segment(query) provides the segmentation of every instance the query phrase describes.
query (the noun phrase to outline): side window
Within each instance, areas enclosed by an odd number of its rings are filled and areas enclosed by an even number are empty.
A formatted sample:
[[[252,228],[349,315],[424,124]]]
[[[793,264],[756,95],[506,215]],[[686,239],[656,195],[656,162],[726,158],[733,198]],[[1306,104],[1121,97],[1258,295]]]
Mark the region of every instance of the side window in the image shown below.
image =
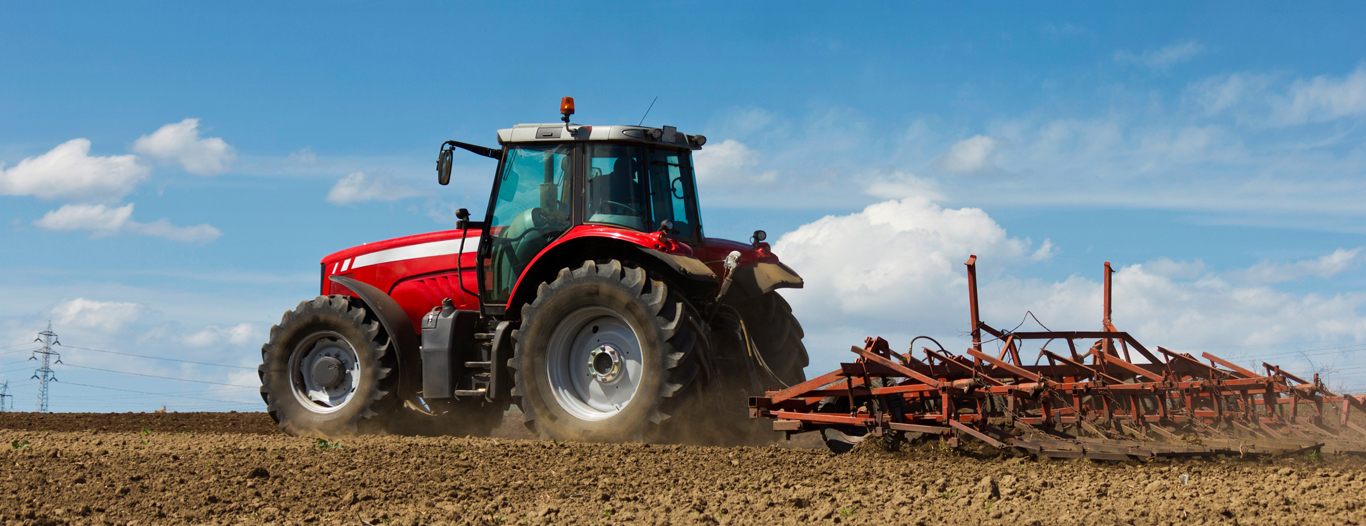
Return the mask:
[[[648,204],[645,198],[645,165],[644,148],[621,144],[589,144],[586,149],[588,157],[585,194],[585,221],[591,223],[604,223],[644,231],[650,231]]]
[[[696,201],[690,167],[677,151],[663,150],[652,150],[649,169],[653,219],[652,224],[657,225],[666,219],[673,221],[676,233],[671,236],[682,239],[693,239],[696,233],[697,225]]]

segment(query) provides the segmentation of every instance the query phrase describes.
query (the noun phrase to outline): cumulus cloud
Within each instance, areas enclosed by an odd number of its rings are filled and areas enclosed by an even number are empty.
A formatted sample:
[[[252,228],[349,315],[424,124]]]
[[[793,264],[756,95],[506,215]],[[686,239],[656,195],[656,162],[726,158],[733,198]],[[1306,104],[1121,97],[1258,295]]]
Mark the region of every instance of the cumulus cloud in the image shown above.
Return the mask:
[[[393,201],[423,195],[422,191],[403,185],[394,184],[381,179],[372,178],[363,172],[358,171],[347,175],[340,179],[329,192],[326,198],[328,202],[339,205],[370,201]]]
[[[206,224],[182,227],[173,225],[166,219],[161,219],[148,223],[142,223],[131,220],[134,204],[130,203],[120,207],[107,207],[103,205],[69,204],[47,213],[41,218],[34,222],[35,226],[56,231],[88,231],[91,238],[101,238],[122,234],[143,235],[181,242],[201,243],[213,240],[221,236],[221,230]]]
[[[206,347],[226,342],[235,345],[242,345],[255,342],[257,338],[253,326],[247,323],[243,323],[230,327],[208,326],[197,332],[183,336],[182,341],[187,345],[193,347]]]
[[[141,305],[134,303],[106,302],[78,298],[61,303],[49,311],[55,324],[113,332],[117,331],[125,325],[138,319],[144,309]]]
[[[1059,281],[1022,278],[1033,259],[1046,259],[1057,250],[1048,240],[1035,248],[1027,238],[1012,237],[982,209],[946,209],[927,199],[913,198],[874,204],[855,214],[825,217],[778,238],[773,251],[805,278],[805,289],[783,291],[804,325],[817,367],[825,368],[847,358],[842,351],[871,335],[885,336],[898,347],[919,333],[937,337],[954,352],[965,346],[968,324],[965,262],[970,254],[977,254],[983,321],[1008,330],[1029,310],[1053,330],[1097,329],[1101,318],[1102,287],[1098,260],[1094,279],[1075,275]],[[1336,251],[1320,258],[1284,265],[1261,264],[1222,275],[1208,272],[1203,262],[1159,259],[1145,263],[1119,266],[1114,278],[1114,318],[1119,328],[1133,332],[1140,340],[1178,350],[1305,341],[1366,340],[1366,318],[1357,312],[1366,305],[1366,293],[1353,292],[1329,295],[1281,292],[1260,283],[1248,283],[1246,276],[1260,276],[1264,282],[1308,275],[1329,277],[1355,267],[1363,249]]]
[[[1139,54],[1135,54],[1125,51],[1116,52],[1113,57],[1115,62],[1123,64],[1136,64],[1155,69],[1167,69],[1173,65],[1189,61],[1204,51],[1204,46],[1195,39],[1183,42],[1175,43],[1156,50],[1149,50]]]
[[[714,185],[727,185],[753,183],[770,183],[776,181],[778,172],[773,170],[760,171],[756,169],[759,164],[758,155],[743,143],[733,139],[727,139],[718,144],[706,147],[694,154],[695,173],[699,184]]]
[[[1181,279],[1159,275],[1142,264],[1122,266],[1113,277],[1114,321],[1119,328],[1135,334],[1140,340],[1181,351],[1203,348],[1276,344],[1291,341],[1335,341],[1366,338],[1366,319],[1356,312],[1366,301],[1366,296],[1358,293],[1327,295],[1282,292],[1269,287],[1237,285],[1217,277],[1205,276],[1193,279]],[[1030,310],[1051,327],[1096,327],[1100,318],[1103,288],[1099,281],[1074,277],[1055,283],[1006,278],[984,287],[983,304],[994,325],[1016,320],[1026,310]]]
[[[1342,272],[1356,268],[1362,263],[1361,248],[1349,250],[1339,248],[1333,252],[1317,258],[1287,263],[1260,262],[1244,270],[1231,273],[1231,277],[1242,282],[1260,284],[1266,284],[1292,281],[1306,277],[1329,278]]]
[[[828,216],[783,235],[774,245],[774,252],[805,277],[806,289],[789,296],[795,305],[806,309],[812,320],[826,315],[820,313],[833,309],[845,315],[901,322],[927,310],[936,310],[955,295],[955,283],[962,283],[961,264],[973,253],[1001,262],[1017,262],[1031,257],[1030,241],[1008,237],[1004,229],[982,210],[973,208],[947,209],[922,196],[873,204],[857,213],[843,216]],[[1039,256],[1048,257],[1051,247]]]
[[[967,175],[988,172],[994,169],[990,159],[991,154],[995,151],[999,143],[996,139],[982,135],[978,135],[953,144],[936,162],[937,166],[944,171],[957,174]]]
[[[130,192],[149,175],[150,170],[139,163],[135,155],[126,155],[102,157],[89,155],[91,142],[83,137],[66,142],[39,156],[24,159],[7,170],[0,164],[0,194],[33,196],[44,199],[62,199],[87,202],[101,202],[116,201]]]
[[[157,159],[165,163],[175,163],[180,165],[188,172],[200,175],[217,175],[225,172],[237,156],[233,147],[220,138],[199,138],[199,118],[188,118],[180,122],[164,125],[152,134],[142,136],[133,143],[131,150],[135,153]]]

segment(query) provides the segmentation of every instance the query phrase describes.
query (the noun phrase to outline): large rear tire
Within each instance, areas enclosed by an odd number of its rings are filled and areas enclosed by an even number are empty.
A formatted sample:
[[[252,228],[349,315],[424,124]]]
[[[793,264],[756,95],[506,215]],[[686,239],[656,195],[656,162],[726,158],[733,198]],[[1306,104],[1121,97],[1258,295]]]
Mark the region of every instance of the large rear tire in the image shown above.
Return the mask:
[[[271,328],[270,339],[262,348],[263,363],[257,368],[262,385],[260,392],[269,414],[287,434],[329,437],[381,431],[385,417],[390,416],[398,409],[392,343],[377,318],[355,299],[333,295],[302,302],[295,309],[284,314],[280,323]]]
[[[643,269],[623,266],[618,260],[597,263],[589,261],[576,269],[563,268],[553,282],[540,285],[535,300],[522,308],[520,329],[513,332],[514,354],[507,366],[515,372],[512,394],[532,432],[547,439],[618,442],[656,439],[661,423],[686,403],[685,388],[698,376],[698,347],[704,345],[692,310],[661,281],[649,279]]]
[[[772,292],[734,305],[743,320],[750,339],[773,374],[760,370],[761,380],[768,388],[778,389],[798,384],[806,380],[804,369],[809,363],[809,357],[802,341],[804,332],[799,322],[792,313],[790,305],[776,292]]]

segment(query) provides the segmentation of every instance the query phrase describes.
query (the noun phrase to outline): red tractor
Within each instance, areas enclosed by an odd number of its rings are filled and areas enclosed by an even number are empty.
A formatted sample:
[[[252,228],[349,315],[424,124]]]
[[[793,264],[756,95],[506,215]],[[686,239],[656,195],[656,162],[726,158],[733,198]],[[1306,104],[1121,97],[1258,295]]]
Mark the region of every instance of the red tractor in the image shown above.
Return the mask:
[[[807,358],[802,329],[776,288],[803,286],[801,278],[772,253],[761,230],[747,243],[705,237],[700,219],[690,152],[701,149],[706,137],[680,133],[673,127],[574,125],[572,97],[561,103],[562,124],[522,124],[498,131],[499,149],[447,140],[437,158],[438,183],[447,185],[455,148],[499,161],[484,222],[460,209],[456,229],[370,243],[331,254],[322,260],[321,295],[285,313],[262,349],[261,392],[270,414],[287,433],[324,436],[371,432],[488,435],[512,403],[518,405],[531,432],[543,438],[600,441],[657,440],[737,441],[764,437],[748,416],[746,398],[803,381]]]

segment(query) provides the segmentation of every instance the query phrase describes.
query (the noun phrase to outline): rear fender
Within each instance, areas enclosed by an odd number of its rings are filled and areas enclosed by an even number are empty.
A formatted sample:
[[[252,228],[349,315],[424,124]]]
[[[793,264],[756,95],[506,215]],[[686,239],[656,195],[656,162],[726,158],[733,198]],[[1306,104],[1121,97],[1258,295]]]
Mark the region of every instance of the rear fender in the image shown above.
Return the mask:
[[[728,292],[724,301],[731,303],[738,303],[761,296],[780,288],[801,288],[805,285],[803,279],[789,267],[781,262],[775,263],[761,263],[742,264],[733,271],[731,288]]]
[[[556,244],[545,250],[532,261],[519,279],[507,306],[507,314],[510,319],[519,318],[521,306],[533,300],[541,283],[552,281],[561,269],[576,267],[586,260],[616,259],[625,262],[632,262],[654,274],[667,277],[674,286],[681,287],[686,295],[700,294],[716,290],[718,283],[717,277],[703,262],[690,256],[666,253],[628,241],[607,237],[581,237]]]
[[[420,340],[406,313],[394,299],[376,287],[349,277],[335,275],[328,277],[332,282],[346,288],[364,303],[376,316],[387,333],[394,348],[399,376],[398,394],[401,400],[416,403],[418,392],[421,388]]]

